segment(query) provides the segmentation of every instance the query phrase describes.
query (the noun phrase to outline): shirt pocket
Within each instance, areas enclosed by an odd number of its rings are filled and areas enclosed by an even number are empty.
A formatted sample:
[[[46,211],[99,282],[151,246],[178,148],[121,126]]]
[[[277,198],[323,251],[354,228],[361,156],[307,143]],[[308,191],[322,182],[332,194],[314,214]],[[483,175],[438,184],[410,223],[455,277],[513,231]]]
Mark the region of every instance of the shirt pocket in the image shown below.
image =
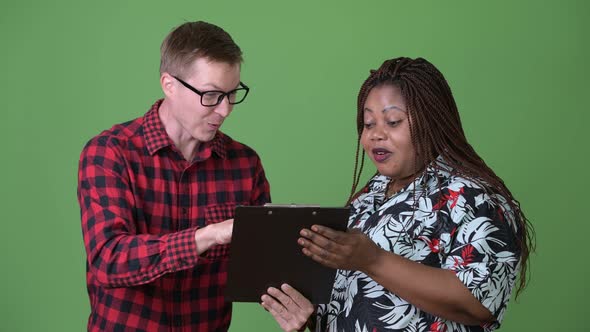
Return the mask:
[[[227,203],[225,204],[220,204],[207,206],[205,209],[205,219],[206,225],[209,225],[222,222],[228,219],[234,218],[234,213],[236,205],[235,203]],[[211,260],[220,260],[228,258],[229,248],[229,244],[222,245],[215,245],[210,248],[207,251],[204,256]]]

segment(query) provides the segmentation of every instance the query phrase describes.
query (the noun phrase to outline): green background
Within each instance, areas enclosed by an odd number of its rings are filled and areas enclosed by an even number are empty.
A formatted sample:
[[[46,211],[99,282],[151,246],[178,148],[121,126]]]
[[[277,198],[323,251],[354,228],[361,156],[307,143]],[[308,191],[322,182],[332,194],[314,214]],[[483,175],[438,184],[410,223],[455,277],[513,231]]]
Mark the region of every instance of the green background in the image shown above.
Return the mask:
[[[413,1],[348,2],[344,1],[271,1],[267,3],[240,1],[2,1],[0,5],[1,146],[0,331],[85,331],[89,307],[85,286],[84,253],[76,194],[77,160],[85,141],[113,124],[141,116],[162,93],[158,84],[159,45],[171,28],[185,21],[206,20],[224,27],[241,46],[245,57],[241,79],[252,88],[247,102],[237,107],[224,126],[225,133],[254,147],[261,156],[271,184],[274,201],[342,205],[350,189],[354,159],[356,94],[369,69],[378,67],[384,59],[400,56],[426,57],[444,73],[453,90],[468,138],[479,153],[508,184],[536,228],[538,249],[532,258],[531,283],[518,302],[511,301],[501,331],[588,331],[589,304],[587,238],[589,230],[588,205],[588,114],[590,5],[584,1]],[[277,324],[256,304],[236,304],[231,331],[277,331]]]

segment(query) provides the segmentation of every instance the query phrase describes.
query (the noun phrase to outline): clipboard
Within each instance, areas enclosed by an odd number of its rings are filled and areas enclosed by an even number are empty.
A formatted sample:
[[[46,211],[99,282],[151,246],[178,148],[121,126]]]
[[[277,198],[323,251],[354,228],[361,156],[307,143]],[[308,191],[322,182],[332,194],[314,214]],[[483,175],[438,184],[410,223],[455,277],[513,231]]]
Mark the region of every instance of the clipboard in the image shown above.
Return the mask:
[[[235,211],[233,230],[229,250],[228,275],[225,299],[234,302],[260,302],[260,297],[267,292],[268,287],[280,288],[281,284],[287,283],[299,291],[314,304],[329,303],[336,270],[323,266],[302,253],[302,248],[297,242],[301,228],[310,228],[313,224],[323,225],[342,232],[346,230],[350,212],[349,208],[341,207],[332,208],[307,205],[288,205],[238,206]]]

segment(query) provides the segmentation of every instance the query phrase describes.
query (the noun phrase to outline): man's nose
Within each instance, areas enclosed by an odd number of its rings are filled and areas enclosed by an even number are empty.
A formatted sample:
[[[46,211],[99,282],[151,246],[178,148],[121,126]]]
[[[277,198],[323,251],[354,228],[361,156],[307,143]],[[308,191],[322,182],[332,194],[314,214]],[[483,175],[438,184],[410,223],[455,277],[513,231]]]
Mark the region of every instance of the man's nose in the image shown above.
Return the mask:
[[[222,116],[224,118],[226,118],[231,112],[234,106],[229,103],[229,96],[224,96],[220,104],[216,105],[215,112]]]

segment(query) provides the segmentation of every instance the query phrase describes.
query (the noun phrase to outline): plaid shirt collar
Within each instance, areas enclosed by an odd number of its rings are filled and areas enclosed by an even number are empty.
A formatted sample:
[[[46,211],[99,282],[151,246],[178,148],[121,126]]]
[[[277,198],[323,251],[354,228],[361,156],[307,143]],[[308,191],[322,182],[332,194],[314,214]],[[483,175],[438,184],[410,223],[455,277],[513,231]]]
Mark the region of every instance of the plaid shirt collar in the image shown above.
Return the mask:
[[[143,128],[143,132],[149,154],[153,155],[162,148],[175,145],[171,138],[167,134],[159,116],[159,108],[163,100],[162,98],[154,103],[148,112],[144,115]],[[213,139],[213,140],[199,144],[195,159],[198,160],[204,160],[210,157],[213,151],[218,156],[224,159],[227,157],[227,153],[226,146],[229,140],[227,136],[220,131],[218,131]]]

